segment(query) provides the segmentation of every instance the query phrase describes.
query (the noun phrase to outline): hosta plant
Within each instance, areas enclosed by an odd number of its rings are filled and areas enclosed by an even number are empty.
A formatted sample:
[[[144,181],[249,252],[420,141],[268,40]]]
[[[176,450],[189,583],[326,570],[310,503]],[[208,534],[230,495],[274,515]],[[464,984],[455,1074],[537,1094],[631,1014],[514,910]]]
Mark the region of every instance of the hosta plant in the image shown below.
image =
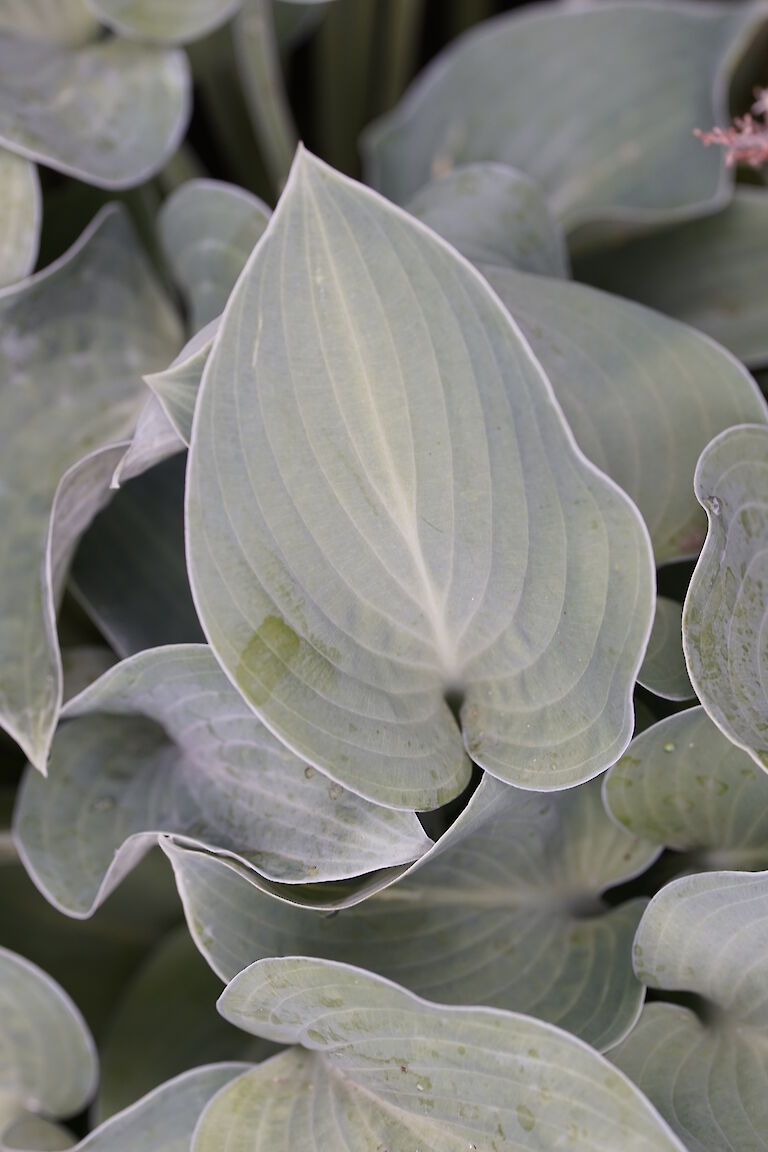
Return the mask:
[[[768,207],[758,139],[765,111],[767,3],[694,0],[555,0],[521,5],[413,0],[0,0],[0,757],[0,1150],[111,1152],[587,1152],[768,1152],[768,409],[759,385],[768,357]]]

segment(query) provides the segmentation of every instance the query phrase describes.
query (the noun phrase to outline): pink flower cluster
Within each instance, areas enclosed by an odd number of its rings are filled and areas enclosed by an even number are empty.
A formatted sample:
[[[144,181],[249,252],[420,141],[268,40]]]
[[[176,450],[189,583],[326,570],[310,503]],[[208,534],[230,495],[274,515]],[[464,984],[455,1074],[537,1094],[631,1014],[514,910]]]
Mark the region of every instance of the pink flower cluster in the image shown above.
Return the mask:
[[[726,163],[730,166],[740,163],[757,168],[768,162],[768,89],[757,89],[755,93],[756,99],[750,112],[740,117],[735,117],[732,125],[726,128],[716,127],[706,132],[699,129],[694,129],[694,134],[707,146],[715,144],[726,148]]]

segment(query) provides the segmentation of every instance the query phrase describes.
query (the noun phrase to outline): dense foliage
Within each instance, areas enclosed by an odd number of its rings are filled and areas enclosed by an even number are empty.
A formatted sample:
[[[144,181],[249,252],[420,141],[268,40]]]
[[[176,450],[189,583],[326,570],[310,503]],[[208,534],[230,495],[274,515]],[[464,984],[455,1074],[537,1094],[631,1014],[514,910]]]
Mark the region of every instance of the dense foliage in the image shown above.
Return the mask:
[[[430,5],[414,0],[0,0],[0,1003],[0,1150],[119,1152],[552,1152],[768,1152],[768,408],[758,383],[768,363],[768,196],[760,169],[766,78],[767,2],[553,0],[490,16],[493,4],[450,0],[449,43],[403,90],[429,45]]]

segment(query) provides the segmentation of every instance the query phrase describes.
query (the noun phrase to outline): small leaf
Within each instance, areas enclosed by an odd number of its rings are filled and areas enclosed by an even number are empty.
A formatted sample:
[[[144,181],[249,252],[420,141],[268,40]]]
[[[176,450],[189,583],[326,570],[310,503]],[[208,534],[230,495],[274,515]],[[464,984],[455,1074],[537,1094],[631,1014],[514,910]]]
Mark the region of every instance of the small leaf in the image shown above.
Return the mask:
[[[155,649],[122,662],[64,708],[71,721],[59,730],[53,743],[49,781],[28,770],[20,790],[14,829],[25,866],[50,901],[72,916],[88,916],[163,833],[233,858],[273,880],[290,884],[338,879],[413,860],[430,846],[415,816],[379,808],[352,795],[301,763],[262,726],[229,683],[207,647],[190,645]],[[72,826],[78,827],[77,852],[72,851]]]
[[[498,163],[486,163],[460,166],[422,188],[408,204],[408,210],[443,237],[474,264],[508,265],[521,271],[557,277],[568,277],[569,263],[563,235],[550,213],[541,191],[533,181],[523,173]]]
[[[687,1009],[667,1004],[648,1004],[637,1028],[610,1056],[646,1092],[692,1152],[764,1152],[768,1147],[768,1101],[765,1090],[768,1062],[766,1035],[768,995],[768,873],[714,872],[680,878],[663,888],[650,904],[642,920],[635,942],[635,970],[651,987],[694,992],[707,999],[710,1007],[703,1020]]]
[[[363,139],[370,183],[401,204],[408,201],[427,181],[466,163],[496,161],[519,168],[543,186],[555,215],[569,228],[596,221],[627,225],[671,221],[711,211],[729,200],[731,183],[718,150],[702,148],[691,128],[723,120],[727,116],[726,80],[734,56],[765,15],[761,6],[725,4],[702,6],[683,3],[606,3],[602,0],[584,0],[577,4],[547,4],[483,23],[450,45],[419,77],[398,107],[369,130]]]
[[[739,186],[731,202],[720,212],[591,255],[578,264],[578,277],[616,294],[634,299],[684,321],[710,335],[752,367],[768,365],[768,309],[763,288],[768,272],[765,238],[768,234],[768,191]]]
[[[280,1055],[244,1076],[216,1098],[200,1119],[193,1146],[194,1152],[211,1152],[224,1146],[269,1147],[272,1152],[306,1152],[317,1147],[361,1148],[360,1131],[369,1132],[368,1145],[413,1152],[417,1148],[464,1152],[470,1144],[499,1152],[560,1147],[577,1138],[593,1152],[662,1152],[683,1147],[642,1095],[593,1050],[565,1032],[529,1017],[494,1010],[438,1006],[413,996],[388,981],[349,966],[302,958],[260,960],[235,978],[218,1002],[224,1017],[255,1034],[307,1047]],[[259,1145],[254,1140],[257,1115]]]
[[[705,519],[693,494],[693,477],[699,454],[714,435],[737,422],[768,422],[768,407],[748,372],[731,355],[691,329],[644,308],[575,283],[530,276],[485,265],[481,269],[523,331],[549,377],[581,449],[632,497],[643,516],[651,533],[657,565],[698,555],[705,533]]]
[[[241,0],[87,0],[89,6],[101,21],[122,35],[139,39],[174,44],[182,44],[199,38],[209,33],[229,19],[239,7]]]
[[[768,685],[765,674],[765,640],[763,627],[768,579],[768,427],[742,426],[728,430],[715,438],[702,453],[695,475],[695,493],[707,513],[709,526],[706,541],[689,586],[683,610],[683,644],[690,678],[700,701],[717,726],[738,746],[745,749],[763,768],[768,768],[768,741],[765,736],[768,717]]]
[[[189,444],[195,407],[202,377],[221,320],[218,316],[195,335],[166,370],[146,376],[145,381],[158,398],[170,422],[184,444]]]
[[[682,647],[682,605],[671,599],[659,596],[656,602],[656,612],[653,628],[644,660],[638,675],[638,683],[659,697],[674,701],[691,700],[695,695],[689,679]]]
[[[187,60],[180,52],[164,52],[111,38],[70,51],[27,36],[0,36],[0,143],[12,151],[69,175],[104,188],[124,188],[140,184],[156,173],[175,151],[185,131],[190,111],[190,81]]]
[[[0,1152],[24,1152],[59,1152],[75,1147],[77,1141],[66,1129],[44,1118],[27,1113],[17,1120],[0,1135]]]
[[[261,200],[235,185],[207,179],[194,179],[183,184],[164,202],[158,221],[160,240],[168,263],[190,309],[190,327],[194,333],[216,318],[223,310],[235,282],[268,222],[271,210]]]
[[[97,1059],[93,1040],[76,1006],[57,984],[40,969],[19,955],[0,947],[0,1098],[19,1101],[19,1113],[33,1109],[54,1117],[66,1117],[76,1114],[87,1104],[96,1088]]]
[[[109,473],[117,463],[120,451],[92,449],[122,438],[134,423],[140,402],[140,372],[165,361],[178,339],[177,321],[151,275],[124,213],[108,208],[60,261],[18,286],[0,293],[0,392],[5,411],[0,434],[0,507],[5,528],[0,556],[0,721],[34,764],[43,771],[60,701],[61,673],[53,612],[77,538],[108,493]]]
[[[158,397],[153,394],[147,398],[141,410],[130,442],[126,447],[113,475],[112,487],[117,488],[126,481],[139,477],[150,469],[183,451],[184,443]]]
[[[604,777],[604,796],[610,815],[631,833],[684,853],[694,853],[699,867],[753,869],[768,868],[768,778],[743,750],[739,749],[718,730],[702,708],[692,708],[659,722],[634,739],[623,758]]]
[[[506,788],[492,781],[495,797],[494,814],[473,833],[412,867],[409,874],[384,891],[333,917],[286,903],[258,890],[217,859],[168,845],[192,937],[217,973],[228,980],[254,960],[274,955],[306,954],[352,963],[398,982],[420,995],[448,1004],[477,1004],[528,1012],[568,1030],[598,1048],[608,1048],[629,1031],[641,1009],[642,990],[631,972],[631,944],[645,901],[635,901],[609,910],[599,898],[604,889],[643,871],[659,853],[657,847],[619,832],[603,811],[598,782],[546,797]]]
[[[568,787],[600,773],[626,747],[632,728],[631,690],[653,617],[652,559],[647,535],[633,504],[582,457],[572,440],[543,373],[510,318],[473,268],[428,229],[381,198],[300,151],[283,198],[228,303],[199,394],[190,449],[187,490],[188,563],[197,612],[218,659],[256,712],[296,754],[363,797],[398,808],[433,808],[460,793],[470,777],[466,748],[478,764],[504,780],[537,789]],[[443,694],[456,689],[464,693],[460,734]]]
[[[31,272],[37,259],[42,213],[42,202],[36,166],[29,161],[0,148],[0,288],[22,279]]]

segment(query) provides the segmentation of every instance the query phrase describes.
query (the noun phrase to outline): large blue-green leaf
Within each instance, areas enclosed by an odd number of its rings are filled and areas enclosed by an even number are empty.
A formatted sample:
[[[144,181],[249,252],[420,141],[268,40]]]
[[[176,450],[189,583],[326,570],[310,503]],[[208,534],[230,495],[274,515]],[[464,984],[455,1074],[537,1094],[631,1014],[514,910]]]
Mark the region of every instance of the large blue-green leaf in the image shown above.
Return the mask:
[[[39,180],[36,167],[33,163],[0,147],[0,289],[21,279],[32,271],[37,257],[41,222],[42,207]]]
[[[136,237],[123,211],[108,208],[60,261],[18,286],[0,292],[0,395],[4,409],[0,437],[0,505],[4,527],[0,564],[0,722],[43,771],[60,701],[61,673],[54,621],[55,607],[77,537],[108,493],[109,477],[119,458],[119,450],[94,450],[125,435],[135,421],[141,401],[141,373],[167,361],[180,339],[178,324],[138,248]]]
[[[644,661],[638,675],[638,683],[659,697],[674,701],[686,701],[695,697],[688,674],[682,646],[682,606],[678,601],[657,595],[655,619]]]
[[[767,11],[761,5],[624,2],[585,0],[579,3],[546,3],[483,23],[453,43],[422,73],[398,107],[363,136],[371,183],[402,204],[428,181],[465,163],[496,160],[527,172],[545,189],[555,214],[568,227],[600,221],[642,224],[674,220],[710,211],[729,200],[730,184],[719,149],[703,149],[691,130],[727,118],[726,81],[733,58]]]
[[[747,750],[760,766],[768,769],[768,680],[766,676],[766,610],[768,595],[768,427],[742,426],[721,433],[703,452],[695,474],[695,494],[706,511],[709,525],[706,541],[689,586],[683,613],[683,642],[689,674],[700,701],[716,724],[734,743]]]
[[[291,884],[339,879],[414,860],[431,845],[414,814],[382,809],[352,794],[305,766],[267,731],[229,683],[206,646],[183,645],[152,650],[121,662],[63,709],[68,720],[54,738],[48,781],[29,769],[21,788],[15,816],[16,841],[29,873],[51,902],[73,916],[88,916],[163,833],[238,860],[271,880]]]
[[[579,284],[536,277],[485,265],[481,269],[519,324],[548,375],[581,449],[632,497],[647,522],[658,564],[697,555],[705,534],[705,519],[693,493],[693,478],[699,455],[715,434],[738,422],[768,422],[768,409],[752,377],[732,355],[688,327],[642,307]]]
[[[445,1007],[421,1000],[388,981],[349,966],[302,958],[261,960],[236,977],[218,1002],[223,1016],[246,1030],[282,1042],[302,1045],[249,1072],[216,1097],[202,1116],[193,1143],[194,1152],[216,1152],[223,1147],[280,1152],[306,1152],[319,1147],[351,1152],[380,1147],[412,1152],[418,1148],[454,1152],[475,1148],[484,1152],[516,1152],[581,1145],[593,1152],[682,1152],[683,1147],[645,1098],[598,1053],[563,1031],[530,1017],[489,1009]]]
[[[428,998],[450,1004],[480,1004],[526,1012],[569,1030],[599,1049],[610,1047],[629,1031],[641,1009],[642,989],[631,972],[631,945],[645,902],[636,900],[609,910],[599,898],[603,890],[641,872],[659,854],[655,845],[631,837],[612,824],[603,810],[598,782],[546,798],[491,782],[495,800],[492,816],[475,831],[412,869],[409,875],[381,893],[332,917],[286,903],[258,890],[215,858],[168,845],[191,933],[207,960],[227,980],[254,960],[275,955],[309,954],[351,963],[387,977]]]
[[[175,150],[185,132],[190,111],[190,79],[186,58],[180,53],[144,47],[116,38],[68,49],[29,36],[0,35],[0,144],[22,156],[103,188],[122,188],[140,184],[156,173]]]
[[[691,1152],[762,1152],[768,1149],[768,1096],[765,1089],[768,1072],[768,873],[713,872],[681,878],[663,888],[650,904],[641,923],[635,943],[635,966],[639,976],[653,988],[695,992],[704,998],[709,1009],[700,1016],[686,1008],[659,1003],[647,1005],[637,1028],[609,1057],[650,1097]]]
[[[768,867],[768,777],[753,761],[718,730],[700,706],[665,719],[636,737],[623,757],[604,778],[604,795],[609,812],[628,832],[693,856],[695,864],[709,868],[761,869]]]
[[[241,0],[86,0],[91,9],[102,22],[121,34],[133,38],[164,43],[179,44],[200,38],[228,20],[240,6]]]
[[[570,435],[546,377],[512,320],[474,268],[425,227],[375,194],[300,152],[284,195],[229,301],[201,386],[190,448],[187,489],[188,565],[198,614],[219,661],[258,715],[297,754],[358,794],[394,807],[432,808],[458,794],[470,778],[468,753],[484,768],[507,781],[538,789],[564,788],[597,775],[624,750],[632,729],[631,691],[653,617],[653,571],[648,536],[634,505],[581,455]],[[454,690],[464,693],[459,730],[443,695]]]
[[[753,368],[768,365],[768,304],[762,289],[768,275],[768,191],[740,186],[728,206],[721,212],[593,254],[577,265],[578,276],[605,289],[642,302],[707,332]]]

